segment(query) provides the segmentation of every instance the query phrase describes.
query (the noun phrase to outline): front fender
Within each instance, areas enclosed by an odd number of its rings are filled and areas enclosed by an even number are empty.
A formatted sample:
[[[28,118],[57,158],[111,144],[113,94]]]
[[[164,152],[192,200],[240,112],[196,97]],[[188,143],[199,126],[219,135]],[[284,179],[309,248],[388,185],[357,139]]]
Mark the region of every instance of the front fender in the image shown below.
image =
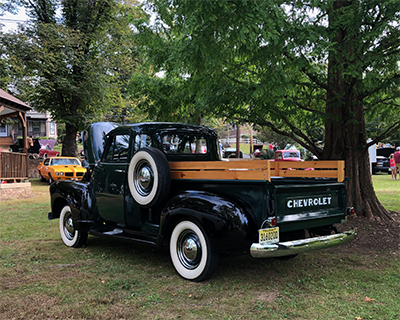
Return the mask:
[[[193,220],[199,223],[204,229],[210,238],[213,249],[218,252],[230,252],[235,251],[239,252],[248,251],[249,247],[254,239],[257,239],[257,230],[254,213],[251,207],[246,203],[237,199],[232,199],[208,192],[194,191],[187,191],[176,196],[169,201],[161,213],[160,232],[164,244],[169,242],[169,237],[174,227],[180,220],[185,219]]]
[[[62,208],[66,205],[70,205],[74,227],[78,230],[82,230],[87,229],[93,221],[92,206],[92,200],[89,183],[85,182],[67,181],[56,181],[50,186],[51,206],[52,211],[49,214],[49,219],[54,219],[59,218]]]

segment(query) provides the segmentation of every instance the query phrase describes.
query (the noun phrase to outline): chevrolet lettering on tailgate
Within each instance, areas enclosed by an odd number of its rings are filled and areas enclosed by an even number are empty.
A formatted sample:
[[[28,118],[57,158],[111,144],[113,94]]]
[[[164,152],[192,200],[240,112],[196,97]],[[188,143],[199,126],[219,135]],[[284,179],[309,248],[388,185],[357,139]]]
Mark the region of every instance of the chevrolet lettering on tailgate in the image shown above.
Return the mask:
[[[312,197],[314,198],[296,199],[288,199],[287,202],[287,207],[290,208],[310,207],[317,206],[322,206],[331,205],[332,199],[332,197]]]

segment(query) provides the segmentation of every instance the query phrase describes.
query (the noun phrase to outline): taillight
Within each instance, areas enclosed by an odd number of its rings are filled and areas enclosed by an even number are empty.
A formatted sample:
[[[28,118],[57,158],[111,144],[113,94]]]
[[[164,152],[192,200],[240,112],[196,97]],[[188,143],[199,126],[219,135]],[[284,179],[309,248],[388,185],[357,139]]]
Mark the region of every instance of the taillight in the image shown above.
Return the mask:
[[[276,217],[269,217],[266,221],[269,227],[275,226],[277,225],[277,221]]]

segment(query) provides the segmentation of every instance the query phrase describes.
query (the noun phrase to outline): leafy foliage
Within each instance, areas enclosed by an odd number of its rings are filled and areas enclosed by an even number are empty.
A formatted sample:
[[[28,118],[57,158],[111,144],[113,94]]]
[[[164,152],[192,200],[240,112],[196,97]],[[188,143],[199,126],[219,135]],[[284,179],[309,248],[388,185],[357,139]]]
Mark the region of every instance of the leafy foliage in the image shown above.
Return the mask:
[[[400,127],[400,105],[399,100],[400,72],[398,63],[400,56],[400,28],[398,23],[400,16],[400,1],[328,0],[307,1],[257,0],[250,1],[240,0],[199,1],[183,0],[155,0],[148,3],[158,15],[159,21],[154,27],[141,25],[139,29],[148,49],[148,53],[156,72],[162,69],[165,73],[164,82],[171,84],[171,79],[179,78],[179,92],[194,98],[189,108],[195,105],[197,112],[241,123],[251,123],[292,139],[322,159],[342,159],[346,161],[346,174],[351,178],[349,197],[349,203],[355,205],[357,212],[384,212],[374,196],[366,153],[369,146],[396,132]],[[372,141],[368,143],[365,122],[379,120],[378,130],[369,132]],[[142,98],[152,100],[152,95],[142,91]],[[176,95],[171,87],[168,91],[174,97]],[[178,114],[189,109],[178,108]]]
[[[399,30],[397,22],[399,17],[400,3],[393,1],[345,1],[346,7],[341,8],[335,18],[333,7],[335,1],[225,1],[155,0],[151,5],[162,21],[152,29],[141,28],[143,38],[147,39],[148,52],[157,71],[163,70],[166,76],[163,81],[171,83],[171,78],[181,77],[178,92],[186,92],[195,99],[194,104],[201,102],[205,113],[211,112],[214,116],[267,126],[278,133],[287,135],[319,155],[324,151],[317,144],[321,137],[313,132],[315,128],[323,128],[326,121],[335,116],[325,112],[328,87],[328,61],[334,61],[332,54],[336,52],[334,36],[338,32],[344,29],[348,41],[340,47],[346,55],[350,50],[353,54],[344,58],[335,68],[345,68],[339,76],[354,82],[348,90],[360,88],[361,99],[366,110],[366,119],[370,120],[379,113],[382,129],[370,136],[377,139],[381,138],[399,125],[399,117],[393,116],[399,108],[397,88],[399,84],[398,50]],[[152,98],[143,91],[143,97]],[[172,88],[169,93],[174,96]]]
[[[89,123],[103,114],[112,106],[123,106],[125,102],[123,88],[135,68],[138,53],[132,41],[132,30],[129,25],[135,20],[146,17],[135,2],[125,4],[114,0],[86,1],[82,0],[50,1],[19,1],[27,10],[31,20],[14,33],[2,34],[2,42],[7,50],[6,58],[17,76],[13,85],[35,109],[49,111],[54,120],[67,126],[63,150],[63,154],[76,154],[76,133],[84,128]]]

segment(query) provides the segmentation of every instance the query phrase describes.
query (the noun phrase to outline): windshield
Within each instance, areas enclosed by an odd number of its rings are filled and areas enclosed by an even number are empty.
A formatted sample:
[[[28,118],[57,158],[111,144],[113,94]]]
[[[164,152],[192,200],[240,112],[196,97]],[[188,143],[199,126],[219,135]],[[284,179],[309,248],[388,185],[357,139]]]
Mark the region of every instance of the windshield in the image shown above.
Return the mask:
[[[284,152],[283,154],[283,158],[299,158],[299,153],[297,152]]]
[[[80,163],[78,159],[72,159],[74,158],[69,159],[61,158],[53,158],[51,162],[51,165],[80,165]]]

